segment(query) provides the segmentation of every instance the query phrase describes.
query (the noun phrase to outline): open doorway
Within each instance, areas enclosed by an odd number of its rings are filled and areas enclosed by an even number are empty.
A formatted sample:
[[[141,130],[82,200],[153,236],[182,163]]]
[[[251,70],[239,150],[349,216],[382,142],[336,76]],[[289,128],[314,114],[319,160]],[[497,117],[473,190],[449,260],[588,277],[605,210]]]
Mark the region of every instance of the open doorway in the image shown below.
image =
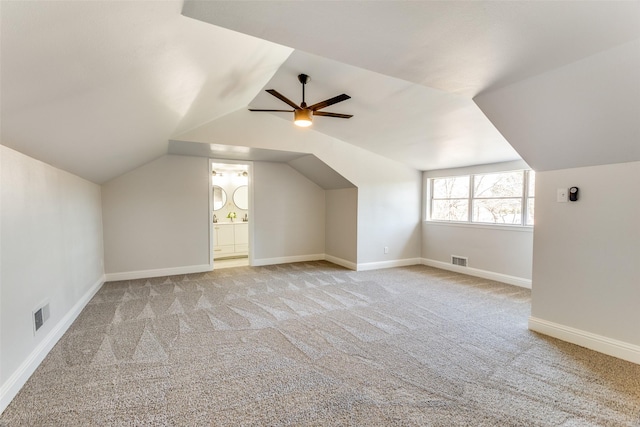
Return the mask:
[[[250,256],[249,240],[250,231],[249,224],[250,218],[250,193],[249,189],[251,169],[250,164],[230,161],[210,160],[211,178],[211,226],[212,232],[210,233],[212,262],[214,269],[250,265]]]

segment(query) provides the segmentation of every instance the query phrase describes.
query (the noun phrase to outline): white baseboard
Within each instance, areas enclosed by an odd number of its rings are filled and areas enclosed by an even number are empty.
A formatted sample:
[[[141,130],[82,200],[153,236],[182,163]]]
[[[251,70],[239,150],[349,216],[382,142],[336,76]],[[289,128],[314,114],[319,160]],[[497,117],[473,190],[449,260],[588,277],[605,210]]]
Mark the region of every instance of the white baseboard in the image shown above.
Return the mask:
[[[108,281],[131,280],[144,278],[148,278],[168,276],[197,273],[212,271],[214,265],[206,264],[204,265],[200,265],[177,267],[147,270],[113,273],[106,274],[106,280]]]
[[[106,280],[105,275],[102,275],[91,287],[50,331],[42,340],[17,369],[0,388],[0,415],[17,394],[54,346],[64,334],[75,320],[87,304],[99,290]]]
[[[330,255],[325,254],[324,258],[325,260],[334,264],[339,265],[352,270],[357,270],[357,263],[352,262],[347,260]]]
[[[526,288],[531,289],[532,285],[531,279],[522,278],[475,268],[458,266],[445,262],[422,258],[422,264],[433,267],[456,272],[473,276],[483,278]]]
[[[587,348],[608,355],[635,363],[640,365],[640,346],[613,339],[574,328],[530,316],[528,326],[530,330]]]
[[[422,264],[420,258],[411,258],[409,259],[401,259],[386,261],[363,263],[357,263],[357,271],[363,271],[380,269],[407,266]]]
[[[357,270],[358,265],[355,263],[335,256],[324,254],[313,254],[309,255],[293,256],[272,258],[254,259],[251,266],[261,266],[288,263],[312,261],[318,261],[325,260],[352,270]]]
[[[261,266],[270,265],[299,262],[314,261],[325,260],[325,254],[310,254],[308,255],[304,255],[281,257],[256,259],[254,258],[251,265],[254,266]]]

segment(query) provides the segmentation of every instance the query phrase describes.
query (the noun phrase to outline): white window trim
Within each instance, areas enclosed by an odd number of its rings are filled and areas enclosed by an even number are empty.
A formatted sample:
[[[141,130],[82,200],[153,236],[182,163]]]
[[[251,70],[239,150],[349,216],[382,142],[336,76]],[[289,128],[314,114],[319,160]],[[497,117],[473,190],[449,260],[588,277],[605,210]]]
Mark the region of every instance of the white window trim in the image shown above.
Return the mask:
[[[523,232],[533,233],[533,226],[512,225],[504,224],[504,225],[488,223],[478,223],[450,221],[428,220],[424,220],[425,225],[430,226],[456,227],[463,228],[486,229],[506,231]]]

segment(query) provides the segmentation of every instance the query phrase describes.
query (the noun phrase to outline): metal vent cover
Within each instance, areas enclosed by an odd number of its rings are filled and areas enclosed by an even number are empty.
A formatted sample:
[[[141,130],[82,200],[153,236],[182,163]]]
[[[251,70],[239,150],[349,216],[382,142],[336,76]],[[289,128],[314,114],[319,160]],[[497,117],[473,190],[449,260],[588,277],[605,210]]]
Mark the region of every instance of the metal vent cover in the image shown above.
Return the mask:
[[[452,255],[451,258],[451,263],[454,265],[458,266],[467,267],[468,265],[468,258],[466,257],[464,257]]]

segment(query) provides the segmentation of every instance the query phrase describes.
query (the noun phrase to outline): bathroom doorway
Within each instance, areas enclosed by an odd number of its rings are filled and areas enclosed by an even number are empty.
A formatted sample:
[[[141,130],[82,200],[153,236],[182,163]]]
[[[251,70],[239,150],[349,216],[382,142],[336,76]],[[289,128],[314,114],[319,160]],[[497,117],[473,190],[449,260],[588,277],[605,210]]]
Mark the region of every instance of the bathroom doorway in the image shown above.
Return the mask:
[[[251,264],[250,243],[252,213],[250,184],[252,168],[250,163],[225,160],[217,160],[211,159],[210,164],[211,177],[210,182],[210,241],[212,265],[214,269],[242,266],[247,266]]]

